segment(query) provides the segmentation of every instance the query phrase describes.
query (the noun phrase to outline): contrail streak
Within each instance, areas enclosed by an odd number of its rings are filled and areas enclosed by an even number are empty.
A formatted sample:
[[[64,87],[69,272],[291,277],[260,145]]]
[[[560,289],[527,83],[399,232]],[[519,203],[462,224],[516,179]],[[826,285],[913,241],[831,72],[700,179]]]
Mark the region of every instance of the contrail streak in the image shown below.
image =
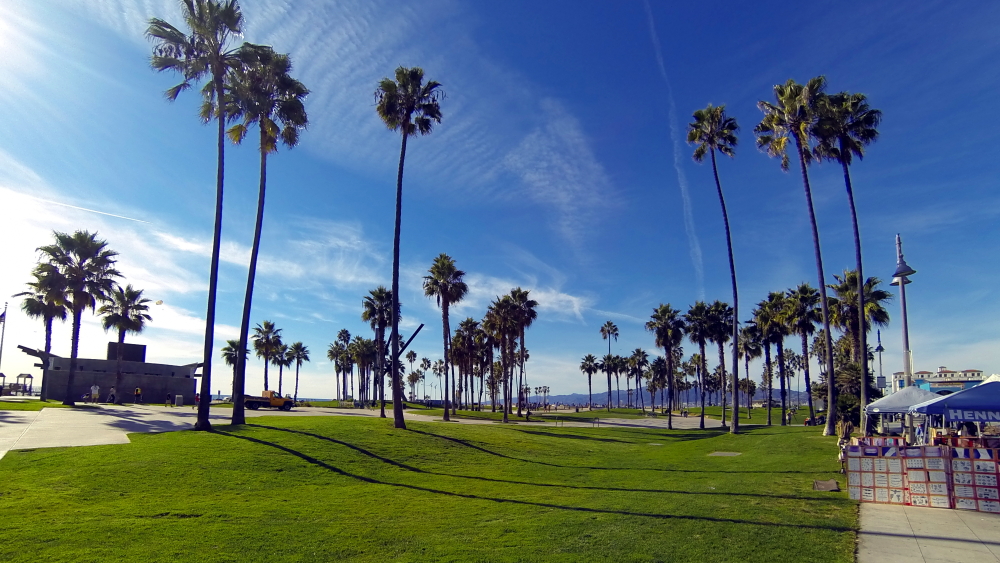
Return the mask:
[[[689,249],[698,287],[698,296],[700,300],[704,300],[704,273],[702,253],[694,222],[692,205],[686,178],[682,165],[682,144],[681,137],[677,122],[677,113],[670,80],[666,71],[663,59],[661,46],[655,28],[652,11],[648,0],[644,0],[644,5],[647,17],[650,35],[661,76],[666,83],[669,106],[669,116],[671,135],[673,143],[673,162],[681,192],[684,214],[684,225],[689,245]]]
[[[70,208],[108,216],[122,219],[136,222],[150,224],[146,221],[96,210],[72,205],[60,202],[38,198],[37,197],[28,195],[27,197],[31,197],[31,198],[41,202],[57,205]]]

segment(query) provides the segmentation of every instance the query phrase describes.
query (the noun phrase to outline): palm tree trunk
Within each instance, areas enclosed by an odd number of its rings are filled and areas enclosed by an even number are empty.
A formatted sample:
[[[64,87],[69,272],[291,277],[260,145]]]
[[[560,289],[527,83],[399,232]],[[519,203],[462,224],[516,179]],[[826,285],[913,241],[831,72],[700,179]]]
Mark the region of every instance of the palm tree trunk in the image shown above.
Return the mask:
[[[738,295],[737,282],[730,226],[726,205],[717,169],[715,150],[711,150],[711,154],[714,176],[720,201],[725,227],[733,297],[733,331],[732,338],[733,346],[732,363],[734,367],[732,376],[733,396],[733,417],[730,432],[734,434],[739,432],[738,361],[738,342],[739,330]]]
[[[254,236],[252,246],[241,323],[239,346],[240,350],[237,361],[237,375],[234,382],[233,397],[233,412],[231,421],[233,425],[245,424],[245,410],[243,398],[245,394],[246,359],[242,351],[248,348],[251,310],[256,269],[258,259],[265,203],[267,154],[263,149],[265,141],[265,133],[261,129],[260,150],[260,164],[258,197]]]
[[[726,377],[725,351],[723,342],[718,343],[719,360],[721,368],[720,377],[720,389],[722,412],[722,427],[726,426],[727,397],[726,388],[727,386]],[[733,417],[736,418],[736,412],[734,411]]]
[[[859,362],[861,369],[860,406],[862,421],[862,431],[864,436],[869,436],[869,429],[865,412],[865,408],[868,403],[868,384],[869,378],[867,357],[865,299],[864,291],[865,279],[863,275],[860,233],[851,178],[849,172],[849,168],[846,162],[841,161],[850,205],[854,239],[857,279],[858,307],[858,349],[855,361]]]
[[[825,344],[825,361],[829,380],[828,393],[827,420],[823,435],[834,435],[836,431],[836,420],[837,416],[836,403],[836,389],[834,373],[831,330],[825,279],[818,229],[804,154],[803,143],[796,133],[795,138],[807,202],[814,245],[823,320]]]
[[[700,399],[701,405],[700,424],[699,429],[705,429],[705,400],[706,396],[705,379],[707,376],[707,364],[705,356],[705,346],[703,341],[699,342],[700,360],[700,371],[699,375],[700,385]]]
[[[442,312],[443,346],[443,379],[442,395],[444,411],[444,421],[450,421],[449,407],[449,403],[447,395],[448,383],[449,344],[450,340],[449,311],[449,304],[446,296],[442,296],[441,302]]]
[[[75,405],[73,389],[77,364],[78,349],[82,307],[74,303],[73,312],[73,320],[71,340],[71,356],[70,367],[67,379],[67,384],[65,396],[62,404],[70,406]]]
[[[592,375],[588,372],[588,410],[592,411]]]
[[[377,346],[376,375],[378,383],[378,399],[380,403],[380,418],[386,418],[385,408],[384,387],[384,378],[385,368],[384,370],[385,354],[384,329],[378,327],[376,331]]]
[[[118,398],[121,394],[122,380],[122,366],[124,346],[125,330],[120,328],[116,350],[116,370],[115,387],[118,392],[116,396],[116,404],[120,404],[123,402]]]
[[[278,392],[279,396],[282,396],[283,382],[283,364],[279,364],[279,379]]]
[[[661,404],[661,407],[667,406],[667,415],[668,429],[672,429],[672,418],[674,386],[673,374],[674,370],[672,348],[664,347],[667,366],[667,386],[670,405]],[[661,403],[664,403],[662,391],[661,392]]]
[[[780,338],[776,344],[779,376],[779,380],[781,407],[781,419],[780,426],[786,426],[786,387],[785,368],[783,343]]]
[[[765,372],[764,376],[766,379],[766,396],[765,398],[767,406],[767,426],[772,426],[772,408],[771,403],[773,374],[770,351],[770,344],[766,343],[764,347],[765,359]]]
[[[621,408],[620,399],[620,375],[616,371],[615,375],[616,393],[616,404],[617,408]]]
[[[813,404],[813,398],[811,392],[811,386],[809,366],[808,343],[808,338],[806,332],[801,332],[802,350],[804,360],[803,364],[804,378],[806,390],[810,420],[812,420],[815,416]]]
[[[223,116],[222,102],[225,98],[223,73],[220,69],[215,72],[214,79],[217,85],[216,100],[218,129],[217,134],[217,177],[215,214],[206,317],[201,384],[201,397],[211,397],[211,369],[214,352],[215,315],[221,240],[223,211],[224,175],[225,120]],[[197,419],[193,430],[210,431],[212,426],[209,421],[210,407],[210,400],[199,402]]]
[[[750,392],[749,360],[749,355],[745,356],[746,387],[747,400],[748,412],[748,419],[752,419],[752,395]]]
[[[391,357],[390,361],[394,422],[394,427],[398,429],[406,429],[398,372],[399,352],[398,324],[399,296],[399,264],[403,173],[407,138],[409,132],[404,124],[402,131],[402,138],[397,180],[394,236],[393,251],[392,291],[392,307],[390,311],[391,327],[390,341]]]
[[[53,317],[49,316],[44,319],[45,329],[45,342],[42,373],[42,381],[40,393],[40,401],[44,402],[47,401],[48,391],[48,379],[45,375],[45,371],[49,369],[50,365],[52,327]]]
[[[297,361],[296,365],[295,388],[294,387],[293,401],[297,402],[297,395],[299,383],[299,369],[300,365]]]
[[[502,408],[503,414],[502,421],[505,423],[509,422],[508,412],[509,414],[509,383],[507,371],[507,350],[506,335],[502,335],[500,343],[501,345],[500,349],[501,375],[503,379],[502,389],[503,395],[503,403]]]
[[[525,333],[524,326],[520,325],[520,347],[519,362],[520,366],[519,383],[519,387],[524,384],[525,378],[524,368],[525,356]],[[521,405],[519,400],[518,411],[518,415],[520,417]],[[527,410],[531,410],[529,406]]]

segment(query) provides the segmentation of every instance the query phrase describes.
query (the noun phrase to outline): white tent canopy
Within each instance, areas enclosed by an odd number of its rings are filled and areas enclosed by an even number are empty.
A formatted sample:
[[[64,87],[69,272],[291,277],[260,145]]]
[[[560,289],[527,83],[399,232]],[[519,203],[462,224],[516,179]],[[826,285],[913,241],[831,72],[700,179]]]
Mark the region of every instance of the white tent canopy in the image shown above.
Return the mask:
[[[866,406],[866,411],[869,415],[878,414],[900,414],[907,413],[912,406],[921,403],[934,399],[942,398],[938,394],[925,390],[915,386],[910,386],[873,402]]]

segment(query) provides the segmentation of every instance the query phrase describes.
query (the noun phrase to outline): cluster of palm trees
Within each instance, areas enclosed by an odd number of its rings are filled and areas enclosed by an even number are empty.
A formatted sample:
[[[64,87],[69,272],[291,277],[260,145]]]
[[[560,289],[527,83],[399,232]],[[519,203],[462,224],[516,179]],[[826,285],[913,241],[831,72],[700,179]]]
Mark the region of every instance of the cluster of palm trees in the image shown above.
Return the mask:
[[[774,102],[760,101],[757,106],[765,115],[754,129],[757,146],[770,156],[780,159],[781,169],[788,171],[792,156],[798,161],[805,193],[813,240],[819,288],[819,301],[825,354],[821,361],[827,373],[834,373],[831,332],[831,317],[819,236],[808,170],[810,164],[825,160],[839,163],[843,171],[851,214],[855,246],[857,311],[866,311],[860,236],[850,171],[854,157],[863,158],[866,146],[877,140],[881,111],[870,108],[865,94],[845,92],[826,94],[826,78],[819,76],[802,85],[790,79],[786,83],[773,86]],[[697,145],[692,157],[699,162],[709,155],[723,215],[732,285],[734,318],[739,318],[737,281],[730,226],[716,160],[716,152],[734,158],[739,127],[735,119],[726,114],[725,106],[709,106],[694,112],[688,131],[688,142]],[[732,394],[734,406],[731,432],[738,433],[738,322],[731,325],[732,359]],[[825,435],[834,434],[837,416],[836,386],[830,385],[827,401],[829,406]],[[860,361],[861,382],[860,402],[862,409],[867,402],[867,364]],[[858,350],[866,350],[866,336],[859,316],[853,329],[859,340]]]
[[[611,354],[611,340],[617,340],[619,329],[609,320],[600,329],[601,336],[609,342],[609,353],[600,360],[590,353],[582,359],[580,369],[588,378],[592,407],[592,375],[603,371],[608,377],[608,411],[613,407],[611,376],[627,375],[628,402],[632,404],[632,380],[642,408],[640,389],[650,392],[650,405],[655,405],[655,391],[661,391],[661,406],[668,415],[668,427],[672,427],[672,415],[681,393],[693,389],[701,406],[700,425],[703,429],[705,400],[717,392],[726,424],[727,396],[733,395],[734,416],[740,393],[750,402],[759,388],[763,391],[767,407],[767,425],[772,423],[771,402],[775,365],[777,369],[782,426],[786,423],[786,414],[791,405],[789,398],[790,384],[802,372],[810,420],[815,417],[809,359],[826,360],[824,330],[810,342],[822,320],[820,292],[806,283],[785,291],[772,292],[753,309],[750,319],[739,328],[736,345],[738,358],[743,360],[746,377],[733,388],[725,357],[725,345],[730,342],[734,311],[728,304],[718,301],[712,303],[696,302],[683,314],[668,304],[662,304],[654,310],[645,328],[653,334],[656,346],[663,349],[665,355],[651,360],[641,348],[626,357]],[[858,272],[849,270],[835,277],[836,283],[827,286],[835,294],[828,301],[832,326],[842,333],[837,343],[847,351],[845,360],[836,362],[835,370],[829,370],[821,363],[820,381],[829,382],[831,372],[838,381],[832,387],[840,389],[849,388],[856,393],[859,406],[862,383],[843,376],[870,360],[871,351],[864,348],[857,327],[861,318],[866,332],[874,326],[884,326],[890,321],[885,305],[893,296],[881,288],[881,279],[870,277],[863,283],[865,310],[860,316],[856,292]],[[764,364],[760,388],[749,376],[749,362],[763,356]],[[718,348],[718,363],[709,371],[706,347],[710,342]],[[686,337],[698,350],[683,361],[682,342]],[[801,355],[785,348],[786,338],[799,340]],[[823,383],[825,391],[832,386]]]
[[[302,364],[310,361],[309,349],[300,341],[289,344],[284,343],[282,336],[282,329],[276,327],[273,322],[265,320],[254,328],[252,338],[255,355],[264,362],[263,389],[269,391],[269,365],[279,368],[278,389],[279,396],[283,393],[283,369],[295,366],[295,381],[293,395],[293,400],[298,401],[299,374]],[[244,365],[247,358],[248,350],[243,347],[243,355],[239,354],[240,346],[240,341],[232,338],[221,351],[224,362],[233,368],[234,382],[238,376],[239,365]]]
[[[158,18],[151,19],[145,36],[153,42],[151,66],[158,71],[171,71],[182,75],[182,81],[165,92],[171,102],[183,92],[202,82],[200,116],[203,122],[217,122],[216,206],[205,329],[202,394],[207,397],[211,388],[211,374],[219,259],[223,213],[225,139],[227,135],[234,144],[240,145],[255,125],[259,133],[260,170],[256,221],[246,288],[238,350],[247,350],[254,283],[263,223],[268,155],[276,151],[279,144],[294,148],[308,120],[303,101],[310,91],[290,75],[292,65],[290,57],[268,46],[249,43],[233,45],[243,32],[245,22],[238,0],[180,0],[184,29]],[[401,132],[402,140],[397,177],[396,206],[391,297],[393,310],[398,310],[399,247],[402,198],[402,182],[407,139],[412,136],[430,134],[434,123],[442,121],[438,101],[444,96],[437,82],[423,80],[423,69],[398,67],[394,80],[386,78],[379,82],[375,93],[377,114],[389,129]],[[390,319],[390,356],[395,427],[403,428],[397,317]],[[233,424],[245,423],[242,398],[245,385],[245,357],[236,353]],[[201,402],[195,429],[210,430],[208,402]]]
[[[71,234],[54,232],[54,243],[39,248],[40,258],[31,273],[32,279],[27,284],[27,291],[19,293],[13,297],[23,297],[21,308],[29,317],[41,320],[44,324],[45,338],[43,361],[44,369],[48,368],[50,359],[53,322],[72,316],[70,367],[67,378],[67,386],[63,404],[74,405],[73,390],[77,368],[81,322],[84,313],[88,310],[97,312],[102,318],[102,325],[105,331],[117,331],[116,390],[122,386],[122,363],[125,337],[127,333],[140,334],[151,319],[148,313],[150,300],[143,297],[143,291],[135,288],[130,284],[121,286],[119,280],[122,276],[116,267],[118,253],[109,248],[107,241],[98,238],[98,234],[85,231],[77,231]],[[47,400],[49,388],[43,377],[40,395],[42,400]]]

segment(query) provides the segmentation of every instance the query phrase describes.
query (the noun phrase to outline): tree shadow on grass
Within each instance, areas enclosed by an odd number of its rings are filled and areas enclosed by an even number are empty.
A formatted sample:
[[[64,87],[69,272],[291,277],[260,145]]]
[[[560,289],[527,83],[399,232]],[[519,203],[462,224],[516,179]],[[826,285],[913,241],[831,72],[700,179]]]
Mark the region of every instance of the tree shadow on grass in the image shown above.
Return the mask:
[[[655,467],[605,467],[564,465],[541,461],[514,457],[487,449],[465,440],[418,430],[408,427],[407,431],[435,437],[456,443],[494,456],[521,462],[560,468],[615,471],[654,471],[676,473],[716,473],[739,474],[806,474],[813,475],[826,473],[822,471],[737,471],[719,470],[711,470],[705,469],[697,470]]]
[[[512,428],[511,430],[528,434],[548,437],[585,440],[590,440],[603,442],[632,444],[636,443],[631,441],[612,438],[601,438],[590,436],[586,436],[575,434],[562,434],[558,433],[517,428]]]
[[[467,499],[579,512],[641,517],[665,520],[684,520],[770,527],[810,529],[840,533],[858,531],[854,528],[841,526],[826,526],[795,523],[761,522],[746,520],[702,516],[659,514],[572,506],[512,499],[507,499],[447,491],[409,484],[388,482],[355,474],[331,465],[318,459],[279,444],[248,436],[243,436],[214,430],[214,433],[271,447],[297,457],[309,463],[325,469],[339,475],[371,484],[376,484],[435,494]]]
[[[347,447],[364,455],[407,471],[429,475],[499,483],[552,488],[561,488],[618,492],[632,492],[710,496],[733,496],[784,499],[812,501],[825,501],[826,498],[752,493],[695,491],[591,486],[530,482],[455,474],[425,470],[390,459],[355,445],[333,438],[309,432],[284,428],[253,424],[247,426],[302,435],[330,442]]]

